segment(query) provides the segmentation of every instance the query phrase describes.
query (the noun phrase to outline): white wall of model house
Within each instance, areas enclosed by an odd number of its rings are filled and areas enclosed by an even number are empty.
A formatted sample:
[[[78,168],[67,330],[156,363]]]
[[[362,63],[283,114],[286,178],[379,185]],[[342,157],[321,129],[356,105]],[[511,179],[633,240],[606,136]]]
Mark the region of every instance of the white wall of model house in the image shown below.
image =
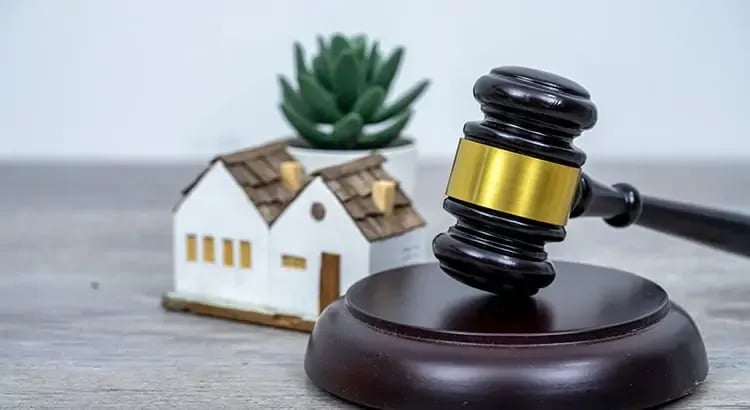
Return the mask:
[[[310,320],[316,319],[319,312],[319,298],[322,252],[338,254],[340,258],[340,290],[343,294],[349,286],[370,273],[370,245],[340,202],[320,178],[316,177],[304,189],[275,222],[271,227],[270,254],[270,263],[273,268],[271,276],[271,296],[274,306],[278,306],[279,310]],[[304,270],[281,266],[283,255],[305,258],[305,266]],[[316,220],[311,213],[312,205],[316,202],[321,203],[325,210],[325,214],[322,220]]]
[[[424,262],[424,228],[419,228],[400,235],[371,243],[370,258],[370,272],[374,273],[406,265],[417,263]]]
[[[235,181],[221,161],[216,161],[175,211],[173,232],[175,281],[175,290],[180,293],[218,300],[236,301],[264,305],[268,302],[268,226],[242,189]],[[249,242],[251,264],[249,268],[240,266],[241,241]],[[195,235],[196,257],[194,261],[188,260],[188,235]],[[224,240],[231,241],[232,253],[232,263],[226,266],[224,262]],[[213,242],[213,262],[205,259],[206,238]]]

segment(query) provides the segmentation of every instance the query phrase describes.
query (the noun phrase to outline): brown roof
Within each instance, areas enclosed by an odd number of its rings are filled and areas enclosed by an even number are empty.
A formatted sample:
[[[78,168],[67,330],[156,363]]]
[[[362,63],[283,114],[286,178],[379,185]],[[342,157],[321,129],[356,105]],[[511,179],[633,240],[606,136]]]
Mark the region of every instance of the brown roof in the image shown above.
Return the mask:
[[[377,180],[395,180],[381,168],[384,161],[382,156],[375,154],[335,166],[318,170],[313,175],[320,176],[325,183],[343,205],[363,234],[370,241],[380,240],[401,234],[425,225],[425,222],[412,206],[411,202],[404,194],[401,189],[397,188],[393,213],[385,216],[376,206],[372,198],[372,184]]]
[[[211,165],[218,161],[222,161],[236,181],[243,189],[248,197],[259,211],[266,222],[270,225],[275,220],[302,189],[295,192],[290,190],[282,183],[280,173],[280,164],[285,161],[295,160],[286,150],[286,144],[282,142],[273,142],[264,145],[218,156],[211,160]],[[207,168],[187,187],[182,191],[183,197],[191,191],[208,169]],[[310,181],[310,177],[306,174],[304,184]]]

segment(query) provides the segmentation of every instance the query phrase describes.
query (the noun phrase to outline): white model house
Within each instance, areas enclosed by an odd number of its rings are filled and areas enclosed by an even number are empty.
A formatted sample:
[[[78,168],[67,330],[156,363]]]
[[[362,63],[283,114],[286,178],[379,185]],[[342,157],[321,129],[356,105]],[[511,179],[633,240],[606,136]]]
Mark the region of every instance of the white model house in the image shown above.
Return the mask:
[[[307,174],[288,153],[284,143],[275,143],[216,157],[194,182],[187,187],[174,211],[174,291],[165,294],[164,307],[304,330],[309,330],[320,312],[359,279],[382,270],[419,262],[423,256],[423,220],[393,179],[382,169],[383,157],[372,155]]]

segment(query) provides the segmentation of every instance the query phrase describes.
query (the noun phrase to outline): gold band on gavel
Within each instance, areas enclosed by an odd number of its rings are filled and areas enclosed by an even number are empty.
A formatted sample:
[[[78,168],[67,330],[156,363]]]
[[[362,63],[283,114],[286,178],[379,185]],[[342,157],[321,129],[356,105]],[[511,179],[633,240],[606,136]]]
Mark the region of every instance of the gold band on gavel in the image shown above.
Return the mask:
[[[565,225],[568,220],[572,204],[580,179],[580,169],[508,151],[462,138],[459,143],[446,191],[446,196],[483,207],[537,221],[557,225]]]

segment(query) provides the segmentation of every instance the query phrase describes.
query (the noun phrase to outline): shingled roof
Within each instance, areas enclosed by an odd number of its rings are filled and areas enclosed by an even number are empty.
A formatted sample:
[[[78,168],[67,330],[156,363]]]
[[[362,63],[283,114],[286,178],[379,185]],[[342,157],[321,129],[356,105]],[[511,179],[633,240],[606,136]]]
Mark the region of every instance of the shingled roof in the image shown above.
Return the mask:
[[[377,208],[372,197],[372,190],[373,182],[380,180],[388,180],[395,181],[382,167],[384,159],[381,155],[376,154],[316,171],[312,175],[319,176],[339,200],[365,237],[371,242],[402,234],[425,225],[425,222],[412,206],[411,202],[404,194],[399,187],[396,192],[394,208],[392,214],[386,215]]]
[[[228,170],[270,226],[275,220],[302,189],[295,191],[290,190],[281,182],[280,167],[281,163],[285,161],[291,161],[295,159],[286,151],[286,144],[282,142],[274,142],[260,146],[217,156],[210,162],[222,161]],[[187,195],[195,186],[208,169],[207,168],[187,187],[182,191],[183,196]],[[305,174],[303,186],[310,181],[311,177]]]

